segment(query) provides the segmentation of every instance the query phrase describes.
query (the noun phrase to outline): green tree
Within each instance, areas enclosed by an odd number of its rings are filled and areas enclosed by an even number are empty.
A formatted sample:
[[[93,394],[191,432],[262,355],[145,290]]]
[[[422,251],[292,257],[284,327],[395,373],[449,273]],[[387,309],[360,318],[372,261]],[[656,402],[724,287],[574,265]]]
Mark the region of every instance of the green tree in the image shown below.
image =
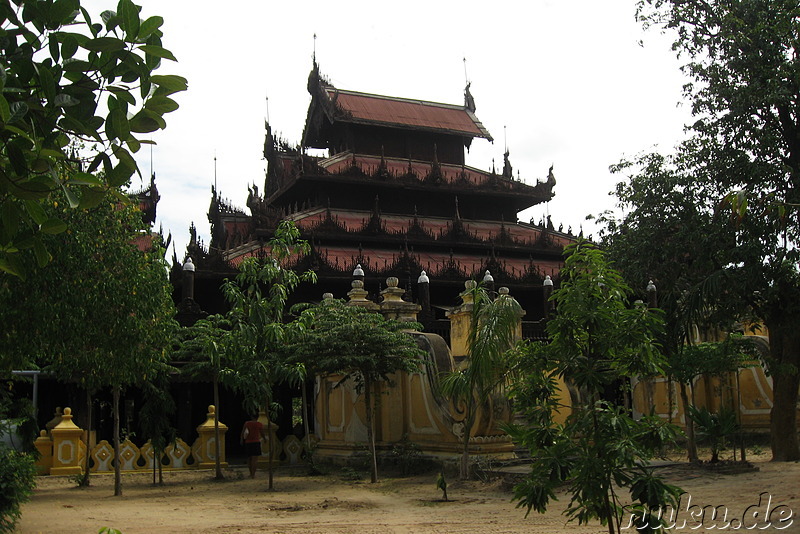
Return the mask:
[[[480,409],[489,409],[490,399],[507,385],[513,365],[508,355],[515,342],[515,334],[523,312],[518,302],[507,294],[500,295],[494,300],[485,288],[476,284],[470,290],[469,301],[473,303],[472,316],[468,338],[468,353],[463,368],[440,377],[440,386],[443,394],[455,403],[464,405],[465,409],[464,426],[462,440],[462,453],[459,472],[462,480],[469,479],[469,440]]]
[[[114,443],[117,454],[119,445],[119,398],[124,388],[142,383],[163,365],[174,324],[171,291],[159,238],[143,231],[141,214],[136,207],[106,201],[89,210],[67,208],[62,205],[49,207],[69,224],[69,231],[46,237],[46,245],[53,253],[52,265],[31,270],[27,281],[14,277],[0,278],[0,317],[3,322],[4,356],[13,361],[45,366],[59,379],[75,383],[90,393],[111,387],[114,403]],[[115,495],[122,494],[118,462],[115,483]]]
[[[29,499],[35,488],[35,479],[36,471],[35,460],[32,454],[17,451],[0,444],[0,533],[12,533],[15,529],[15,524],[21,513],[20,506]],[[0,436],[4,433],[6,429],[0,429]]]
[[[235,371],[232,367],[230,355],[232,351],[233,343],[231,331],[232,327],[230,320],[224,315],[212,315],[207,318],[198,320],[194,325],[181,328],[178,335],[178,344],[173,353],[177,361],[187,362],[181,372],[187,376],[212,382],[214,409],[215,466],[215,479],[223,481],[224,477],[221,467],[220,436],[219,428],[220,406],[219,386],[221,382],[227,384],[234,380]]]
[[[422,354],[413,337],[402,331],[421,327],[416,323],[401,322],[385,319],[382,315],[357,306],[350,306],[338,300],[326,299],[320,304],[302,311],[302,319],[314,326],[307,331],[303,340],[294,349],[320,375],[341,376],[336,386],[351,380],[358,395],[363,394],[366,418],[367,439],[371,457],[371,482],[375,483],[378,479],[376,450],[373,424],[376,387],[378,383],[391,383],[391,375],[398,372],[417,372],[422,368]]]
[[[251,413],[257,412],[263,407],[270,418],[273,412],[273,387],[280,382],[294,378],[296,367],[287,365],[289,339],[285,320],[287,299],[301,282],[316,282],[316,277],[314,272],[297,273],[285,267],[288,260],[309,253],[309,244],[300,238],[299,230],[289,221],[283,221],[277,228],[274,235],[267,243],[268,256],[263,258],[248,258],[240,265],[239,272],[234,281],[225,281],[223,292],[232,308],[228,315],[233,323],[233,343],[228,346],[231,351],[230,357],[234,367],[232,386],[243,395],[246,410]],[[273,489],[273,447],[270,443],[268,463],[269,489]]]
[[[677,382],[684,407],[690,406],[690,391],[693,380],[701,374],[719,374],[736,370],[737,365],[743,364],[742,353],[752,353],[751,348],[731,342],[718,346],[726,350],[710,350],[718,344],[693,347],[696,331],[730,331],[737,316],[737,306],[720,305],[726,288],[725,274],[720,268],[727,250],[735,240],[732,229],[716,207],[714,199],[720,196],[709,196],[709,188],[696,180],[692,169],[685,166],[691,161],[678,155],[668,156],[652,153],[614,165],[613,172],[626,174],[628,179],[617,184],[615,192],[623,216],[606,213],[599,218],[607,226],[601,233],[603,245],[626,280],[648,292],[648,302],[664,311],[665,327],[658,340],[666,360],[665,371],[669,380]],[[686,424],[688,457],[691,462],[697,459],[693,420],[687,417]]]
[[[773,460],[792,461],[800,459],[796,414],[800,376],[800,331],[795,327],[800,317],[800,276],[797,267],[799,257],[796,245],[800,236],[800,112],[800,64],[797,60],[800,29],[799,8],[795,0],[733,0],[729,1],[681,0],[639,0],[638,15],[646,26],[654,25],[675,32],[673,48],[685,62],[684,70],[692,81],[685,87],[697,121],[691,126],[692,139],[679,147],[678,154],[697,182],[705,188],[706,199],[729,217],[724,221],[734,237],[723,250],[718,265],[725,278],[727,306],[751,312],[769,328],[771,353],[764,360],[773,380],[774,403],[771,412],[771,440]]]
[[[627,511],[633,514],[639,526],[656,530],[661,524],[655,515],[659,507],[677,503],[678,489],[662,483],[646,466],[646,461],[666,440],[674,436],[674,430],[653,416],[634,421],[625,410],[603,399],[604,393],[620,379],[657,373],[664,364],[654,339],[662,324],[658,312],[639,305],[628,307],[631,291],[617,272],[608,263],[603,252],[587,242],[581,241],[567,248],[562,286],[553,293],[557,312],[547,325],[550,343],[533,343],[518,351],[520,371],[526,371],[512,389],[515,406],[529,419],[529,425],[508,428],[515,440],[530,449],[534,462],[526,480],[515,487],[514,496],[520,506],[543,513],[551,499],[555,498],[554,487],[566,482],[571,499],[565,513],[569,519],[583,524],[597,518],[606,526],[610,534],[619,533],[622,515]],[[557,424],[552,420],[556,377],[569,380],[586,395],[585,403],[576,405],[564,424]],[[634,504],[624,508],[618,492],[627,489]]]
[[[163,59],[176,59],[161,44],[163,18],[155,16],[140,21],[140,7],[128,0],[120,0],[116,11],[104,11],[96,22],[77,0],[1,0],[0,5],[0,155],[0,272],[23,277],[26,271],[25,253],[31,251],[39,266],[47,264],[52,256],[42,235],[62,233],[66,228],[65,219],[44,209],[57,198],[73,208],[94,208],[111,192],[113,201],[124,201],[120,190],[139,169],[131,154],[137,152],[146,141],[137,137],[166,127],[163,116],[179,106],[170,96],[187,88],[186,80],[178,76],[153,74]],[[102,176],[93,172],[102,168]]]
[[[169,375],[166,368],[159,372],[154,373],[142,386],[144,401],[139,413],[140,425],[143,437],[149,439],[153,450],[153,485],[163,485],[163,465],[162,461],[165,450],[170,444],[175,444],[177,437],[176,429],[172,425],[171,419],[176,410],[175,402],[169,390]]]
[[[693,385],[694,381],[698,376],[705,375],[721,377],[728,373],[737,372],[741,368],[752,366],[752,361],[758,359],[759,354],[754,343],[741,335],[731,334],[722,342],[707,342],[695,344],[685,344],[672,354],[667,363],[666,367],[668,375],[672,377],[679,382],[681,399],[686,419],[689,460],[693,461],[698,460],[694,427],[694,423],[698,420],[691,415],[695,408]]]

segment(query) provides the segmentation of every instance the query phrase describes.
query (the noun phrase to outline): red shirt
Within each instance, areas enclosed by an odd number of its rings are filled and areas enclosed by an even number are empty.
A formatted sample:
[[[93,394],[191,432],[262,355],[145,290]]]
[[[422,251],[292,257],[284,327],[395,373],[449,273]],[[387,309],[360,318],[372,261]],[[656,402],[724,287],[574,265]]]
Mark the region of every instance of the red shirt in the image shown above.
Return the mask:
[[[247,432],[244,442],[247,443],[260,442],[263,425],[261,422],[251,420],[245,422],[244,426]]]

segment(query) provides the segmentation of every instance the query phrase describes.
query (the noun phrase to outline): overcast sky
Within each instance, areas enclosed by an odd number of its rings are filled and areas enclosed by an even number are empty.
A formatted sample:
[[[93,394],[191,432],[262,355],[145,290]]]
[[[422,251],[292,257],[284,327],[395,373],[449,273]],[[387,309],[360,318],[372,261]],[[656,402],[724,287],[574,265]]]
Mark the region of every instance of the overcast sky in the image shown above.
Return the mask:
[[[683,126],[688,120],[688,105],[679,105],[683,80],[667,38],[652,30],[644,32],[634,18],[635,0],[530,0],[526,2],[410,1],[391,3],[371,1],[316,2],[140,0],[143,19],[156,14],[165,18],[163,44],[175,54],[179,63],[164,61],[158,73],[180,74],[189,80],[189,90],[175,97],[181,108],[167,116],[168,129],[156,135],[151,157],[147,146],[136,156],[145,177],[154,169],[159,190],[158,221],[172,236],[182,259],[192,220],[207,245],[209,240],[208,208],[215,175],[221,195],[244,209],[248,184],[255,183],[263,190],[265,167],[262,152],[266,114],[274,131],[296,144],[300,139],[310,97],[305,87],[316,39],[316,56],[321,70],[338,88],[462,105],[466,69],[479,118],[496,140],[475,139],[467,157],[468,165],[489,170],[494,162],[501,169],[505,138],[514,170],[527,184],[545,179],[552,163],[557,181],[554,200],[521,213],[520,220],[538,219],[547,211],[555,224],[597,232],[584,218],[615,206],[609,193],[620,178],[609,173],[609,165],[655,147],[668,152],[682,136]],[[83,0],[93,16],[105,9],[115,9],[115,1]]]

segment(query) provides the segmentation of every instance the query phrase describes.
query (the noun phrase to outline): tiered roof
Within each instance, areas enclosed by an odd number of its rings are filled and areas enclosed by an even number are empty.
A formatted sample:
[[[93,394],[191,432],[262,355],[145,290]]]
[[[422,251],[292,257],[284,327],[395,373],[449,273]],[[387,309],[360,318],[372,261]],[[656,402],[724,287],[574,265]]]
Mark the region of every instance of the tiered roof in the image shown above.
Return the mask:
[[[502,174],[465,165],[462,152],[474,138],[493,139],[475,115],[474,103],[467,89],[463,106],[341,90],[327,82],[315,66],[307,84],[312,97],[300,148],[273,138],[268,124],[265,148],[268,170],[263,196],[254,185],[247,200],[250,215],[227,204],[214,192],[209,217],[212,223],[212,241],[208,249],[208,263],[227,266],[231,273],[246,257],[270,255],[265,245],[280,220],[293,220],[312,247],[309,256],[292,258],[287,266],[317,271],[320,280],[312,295],[344,286],[358,263],[372,277],[398,276],[412,285],[422,269],[426,271],[434,284],[442,283],[461,286],[465,278],[481,277],[489,269],[499,283],[510,285],[516,296],[521,293],[512,286],[539,288],[546,275],[556,280],[562,264],[562,251],[575,237],[554,230],[551,224],[536,225],[517,222],[517,212],[552,198],[555,180],[551,171],[545,180],[530,186],[512,175],[507,152]],[[304,147],[328,148],[328,157],[309,156]],[[198,262],[198,277],[204,261]]]

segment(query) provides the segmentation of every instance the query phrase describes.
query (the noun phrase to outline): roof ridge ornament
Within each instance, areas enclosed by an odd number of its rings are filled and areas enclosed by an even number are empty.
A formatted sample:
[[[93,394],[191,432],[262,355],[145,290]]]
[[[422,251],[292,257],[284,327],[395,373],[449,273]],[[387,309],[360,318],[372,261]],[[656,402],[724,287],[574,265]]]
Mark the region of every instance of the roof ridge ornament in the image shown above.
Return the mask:
[[[471,82],[467,82],[464,91],[464,97],[465,101],[464,105],[466,109],[473,113],[476,111],[476,107],[474,98],[470,91]]]

